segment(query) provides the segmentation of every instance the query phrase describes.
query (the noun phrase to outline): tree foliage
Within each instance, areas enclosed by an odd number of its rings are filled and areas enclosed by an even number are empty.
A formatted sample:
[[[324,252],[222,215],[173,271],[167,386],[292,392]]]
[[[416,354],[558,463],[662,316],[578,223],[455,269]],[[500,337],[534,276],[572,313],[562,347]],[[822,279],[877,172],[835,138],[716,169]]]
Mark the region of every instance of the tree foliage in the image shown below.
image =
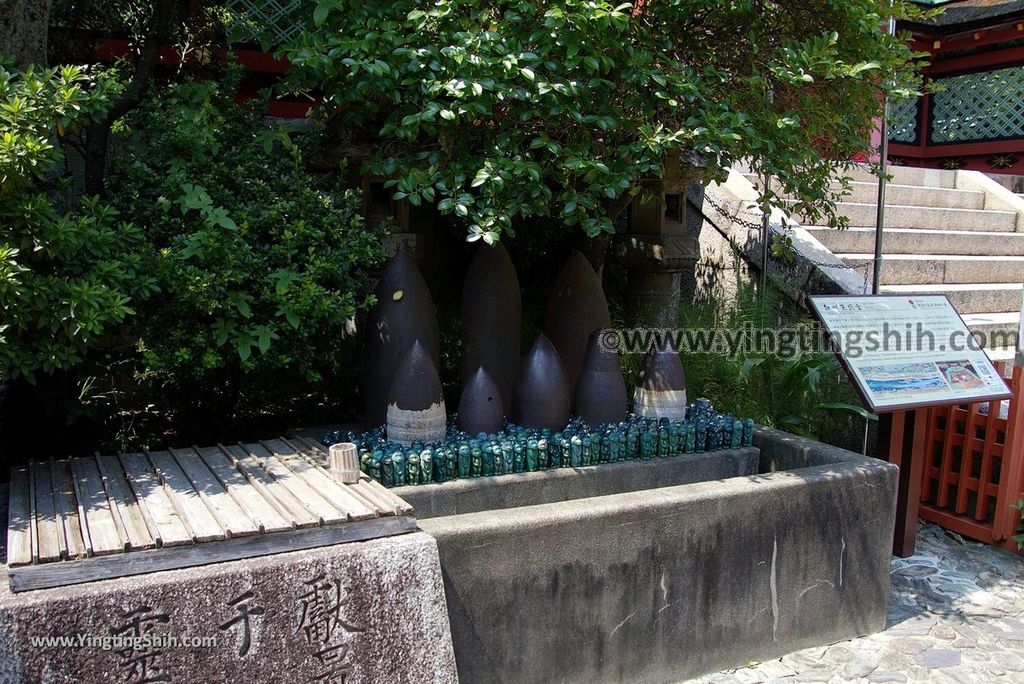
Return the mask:
[[[660,175],[667,156],[695,152],[706,161],[709,177],[718,177],[738,159],[748,158],[755,170],[776,175],[786,189],[835,220],[829,187],[830,166],[822,158],[847,159],[867,147],[872,118],[881,115],[881,93],[915,86],[912,51],[901,39],[884,34],[887,0],[788,0],[784,1],[670,0],[618,4],[599,0],[439,0],[428,5],[412,0],[355,1],[318,0],[311,29],[285,51],[294,64],[294,87],[324,93],[322,115],[377,143],[370,171],[390,178],[395,195],[414,204],[436,202],[441,211],[466,219],[471,239],[493,240],[531,216],[557,216],[593,235],[612,231],[612,219],[642,178]],[[898,0],[893,11],[902,18],[919,12],[909,3]]]
[[[49,373],[74,367],[133,312],[132,300],[150,293],[156,284],[143,267],[145,250],[143,233],[135,224],[122,222],[116,210],[92,196],[79,203],[64,201],[54,180],[63,158],[56,138],[104,114],[111,84],[93,79],[81,68],[38,69],[30,67],[24,71],[0,67],[0,287],[0,381],[21,376],[34,380],[39,372]]]

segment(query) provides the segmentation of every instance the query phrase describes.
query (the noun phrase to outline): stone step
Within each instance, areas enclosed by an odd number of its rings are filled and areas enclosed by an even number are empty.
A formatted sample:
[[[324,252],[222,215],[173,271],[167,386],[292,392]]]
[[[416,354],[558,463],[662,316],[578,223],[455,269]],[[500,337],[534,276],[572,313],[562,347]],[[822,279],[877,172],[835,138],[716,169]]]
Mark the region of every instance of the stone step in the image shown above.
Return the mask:
[[[1015,212],[927,207],[887,205],[884,222],[885,228],[926,229],[969,231],[1011,232],[1016,229],[1017,216]],[[847,216],[850,227],[875,227],[877,208],[875,204],[846,202],[840,202],[837,206],[837,214]],[[801,220],[797,214],[796,220]]]
[[[884,230],[883,247],[885,254],[920,254],[993,255],[1024,256],[1024,233],[906,229],[888,229]],[[843,230],[811,226],[805,228],[827,248],[834,253],[874,253],[875,228],[851,228]]]
[[[1024,282],[1024,256],[974,256],[939,254],[886,254],[882,274],[882,284],[926,284],[943,283]],[[850,264],[862,264],[873,257],[873,253],[864,252],[835,255]]]
[[[1006,312],[1020,306],[1024,283],[976,283],[972,284],[893,285],[883,285],[881,291],[885,293],[918,294],[945,294],[958,312],[962,314]]]
[[[985,193],[981,191],[951,189],[909,185],[902,185],[889,183],[886,190],[886,207],[899,206],[917,206],[962,209],[985,209]],[[877,180],[872,182],[858,181],[852,182],[848,194],[844,195],[844,202],[866,203],[876,207],[878,187]],[[752,174],[743,174],[756,188],[760,189],[761,180]],[[778,181],[772,181],[772,187],[777,193],[782,189]],[[836,183],[832,187],[838,191],[840,185]],[[874,225],[873,217],[870,225]]]
[[[985,209],[985,193],[980,191],[951,189],[889,183],[886,188],[886,206],[913,206],[964,209]],[[843,198],[846,202],[865,203],[877,206],[878,186],[877,181],[871,182],[856,181],[851,184],[851,192]]]
[[[981,340],[986,347],[1015,346],[1020,317],[1020,311],[966,314],[962,316],[969,329],[984,336]]]
[[[998,348],[986,348],[985,350],[986,354],[993,363],[1000,361],[1011,361],[1015,358],[1016,352],[1016,348],[1012,347],[1000,347]]]
[[[896,166],[889,166],[888,171],[891,176],[890,182],[894,184],[952,189],[956,188],[956,171]],[[871,173],[867,165],[856,165],[842,174],[856,181],[873,182],[877,183],[877,176]]]

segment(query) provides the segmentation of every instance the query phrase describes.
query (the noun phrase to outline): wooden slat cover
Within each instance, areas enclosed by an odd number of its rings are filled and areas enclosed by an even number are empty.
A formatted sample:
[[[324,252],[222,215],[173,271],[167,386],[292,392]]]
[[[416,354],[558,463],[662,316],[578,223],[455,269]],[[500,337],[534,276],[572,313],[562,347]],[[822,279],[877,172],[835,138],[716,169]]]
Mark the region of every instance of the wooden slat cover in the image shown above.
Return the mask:
[[[10,486],[8,534],[7,549],[8,565],[13,566],[28,564],[32,562],[31,525],[31,496],[28,469],[23,466],[18,466],[12,469]]]
[[[250,484],[242,474],[234,468],[229,459],[219,448],[214,447],[196,448],[197,454],[225,488],[228,493],[258,526],[261,532],[276,532],[291,529],[295,526],[279,512],[269,494],[264,494],[256,485]]]
[[[260,442],[291,470],[302,479],[322,497],[340,511],[346,514],[350,520],[362,520],[378,517],[376,510],[348,491],[346,485],[336,483],[327,471],[308,458],[299,454],[293,446],[281,439]]]
[[[381,515],[402,515],[411,514],[413,508],[397,497],[389,493],[387,489],[377,483],[365,474],[361,474],[359,482],[347,485],[348,491],[364,500]],[[287,440],[289,444],[293,445],[299,453],[305,455],[316,463],[321,464],[326,456],[326,450],[319,444],[304,438],[297,438],[293,440]],[[378,484],[374,488],[371,483]]]
[[[36,528],[37,543],[34,550],[34,562],[48,562],[59,560],[62,552],[52,486],[48,464],[44,462],[33,462],[29,464],[30,480],[32,484],[33,506],[33,518]]]
[[[255,534],[259,531],[258,526],[242,509],[230,495],[224,486],[193,449],[170,450],[177,462],[197,492],[229,537],[243,536]]]
[[[348,515],[341,511],[326,500],[301,478],[292,471],[260,444],[246,444],[241,446],[252,455],[267,472],[286,488],[305,506],[321,520],[322,524],[330,524],[348,521]]]
[[[102,555],[123,552],[127,540],[120,537],[117,530],[99,471],[94,460],[87,458],[74,458],[70,461],[80,516],[84,520],[83,535],[87,550],[91,550],[91,555]]]
[[[132,491],[120,462],[116,456],[109,455],[103,456],[97,455],[96,460],[109,498],[116,514],[120,519],[129,544],[129,548],[136,549],[154,548],[157,544],[150,532],[142,511]]]
[[[150,532],[158,544],[165,547],[190,544],[194,541],[192,533],[185,521],[173,505],[146,456],[140,453],[120,454],[119,459],[127,475],[134,494],[149,522],[151,522]]]
[[[50,459],[51,478],[55,499],[63,530],[62,538],[65,551],[65,558],[71,559],[84,558],[87,554],[82,532],[82,526],[79,519],[77,502],[74,491],[74,485],[68,461],[64,460],[59,461]]]
[[[170,452],[161,452],[148,452],[147,456],[159,475],[169,498],[177,511],[187,522],[197,543],[225,539],[227,535],[194,488]]]
[[[281,483],[269,474],[254,457],[238,445],[222,447],[237,469],[245,475],[249,482],[261,490],[282,514],[286,512],[298,527],[310,527],[320,525],[321,521],[320,517],[312,512]]]
[[[402,516],[376,519],[329,527],[292,530],[274,534],[245,536],[210,544],[149,550],[114,556],[97,557],[83,560],[19,566],[10,570],[11,589],[15,592],[59,586],[221,562],[390,536],[416,532],[416,519]]]

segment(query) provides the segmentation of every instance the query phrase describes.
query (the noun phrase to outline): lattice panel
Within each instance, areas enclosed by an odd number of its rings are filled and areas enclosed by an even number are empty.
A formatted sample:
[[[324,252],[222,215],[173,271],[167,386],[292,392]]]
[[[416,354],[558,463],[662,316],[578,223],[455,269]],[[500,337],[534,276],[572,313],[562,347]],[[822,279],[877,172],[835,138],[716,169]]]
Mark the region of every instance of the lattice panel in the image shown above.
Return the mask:
[[[237,42],[257,42],[274,45],[282,45],[298,35],[302,30],[305,17],[310,16],[313,5],[312,0],[227,0],[226,6],[235,16],[231,26],[233,39]]]
[[[985,72],[959,75],[936,79],[945,89],[932,95],[932,121],[930,140],[934,143],[957,142],[968,142],[1019,137],[1024,137],[1024,67],[1011,67]]]
[[[890,103],[889,118],[888,124],[889,128],[889,140],[894,142],[915,144],[918,139],[918,97],[894,100]]]

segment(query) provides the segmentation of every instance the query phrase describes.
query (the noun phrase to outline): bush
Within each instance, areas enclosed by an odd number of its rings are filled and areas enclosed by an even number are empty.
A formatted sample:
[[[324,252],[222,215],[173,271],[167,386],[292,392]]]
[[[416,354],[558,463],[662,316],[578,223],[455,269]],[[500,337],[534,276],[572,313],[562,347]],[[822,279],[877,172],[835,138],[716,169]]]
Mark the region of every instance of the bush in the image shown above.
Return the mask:
[[[122,222],[117,210],[92,197],[77,203],[58,193],[58,178],[63,157],[57,138],[101,115],[107,105],[110,83],[97,82],[79,67],[17,70],[0,65],[0,286],[0,384],[20,377],[34,383],[39,376],[74,369],[100,348],[110,345],[126,318],[133,314],[132,305],[154,291],[156,281],[144,267],[148,247],[138,225]]]
[[[191,408],[207,414],[204,423],[229,421],[247,385],[260,382],[255,376],[279,373],[289,379],[266,404],[292,393],[313,392],[320,383],[352,376],[344,353],[357,313],[370,305],[367,270],[380,263],[382,230],[364,226],[359,193],[335,190],[335,179],[306,171],[302,143],[284,130],[266,126],[262,103],[235,104],[237,75],[233,72],[226,80],[172,84],[129,117],[123,134],[125,149],[115,167],[111,198],[126,216],[143,227],[153,251],[152,270],[161,289],[139,312],[133,326],[141,356],[141,376],[181,400],[176,409]]]

